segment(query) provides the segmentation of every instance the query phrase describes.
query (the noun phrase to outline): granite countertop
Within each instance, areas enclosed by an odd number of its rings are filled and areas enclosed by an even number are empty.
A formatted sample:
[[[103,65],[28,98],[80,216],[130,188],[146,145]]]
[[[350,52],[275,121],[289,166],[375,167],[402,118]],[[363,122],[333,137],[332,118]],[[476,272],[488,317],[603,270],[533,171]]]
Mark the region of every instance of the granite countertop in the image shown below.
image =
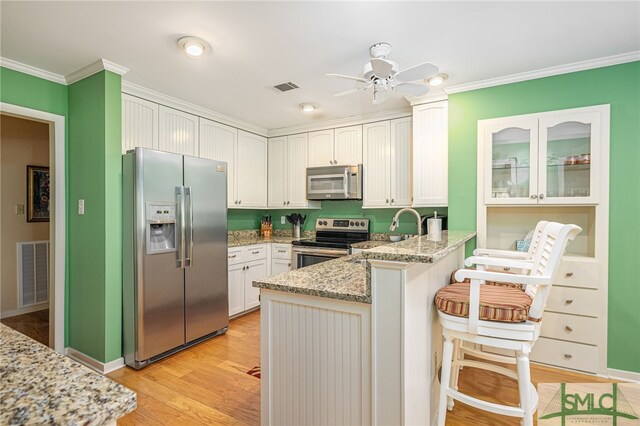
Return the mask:
[[[365,260],[374,259],[413,263],[432,263],[452,252],[477,234],[473,231],[443,231],[441,241],[431,241],[428,236],[414,237],[404,241],[393,243],[383,241],[384,245],[365,250],[361,253],[336,259],[258,280],[253,282],[253,286],[261,288],[291,293],[302,294],[365,303],[371,303],[370,277],[370,264]]]
[[[228,231],[228,247],[234,247],[267,243],[272,243],[291,244],[292,241],[297,240],[293,236],[292,230],[282,229],[274,229],[271,238],[260,237],[259,230],[242,230]],[[303,231],[301,238],[314,238],[314,231]]]
[[[366,259],[384,260],[391,261],[417,263],[432,263],[454,251],[459,247],[476,235],[476,231],[463,231],[452,230],[448,231],[442,231],[441,239],[437,241],[431,240],[429,235],[418,237],[413,237],[403,241],[374,248],[364,251],[363,254]]]
[[[102,375],[97,373],[8,327],[0,323],[0,376],[2,380],[0,391],[0,424],[5,425],[40,424],[81,425],[98,425],[113,422],[136,408],[136,393]]]
[[[272,290],[330,298],[363,303],[371,303],[371,294],[368,284],[369,268],[361,254],[357,254],[324,262],[254,281],[253,286]]]
[[[391,244],[391,241],[387,240],[372,240],[368,241],[365,241],[357,243],[351,244],[352,248],[366,250],[386,245]]]

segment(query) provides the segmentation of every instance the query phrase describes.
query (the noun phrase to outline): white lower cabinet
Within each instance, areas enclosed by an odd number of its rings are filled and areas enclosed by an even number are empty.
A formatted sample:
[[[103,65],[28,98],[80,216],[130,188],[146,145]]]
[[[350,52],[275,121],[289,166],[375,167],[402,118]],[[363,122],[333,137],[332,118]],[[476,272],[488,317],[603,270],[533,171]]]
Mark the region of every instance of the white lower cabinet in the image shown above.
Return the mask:
[[[275,275],[291,271],[291,259],[272,259],[271,264],[271,275]]]
[[[228,248],[228,284],[229,316],[231,317],[254,308],[260,305],[259,297],[260,293],[259,289],[252,286],[253,281],[264,277],[268,275],[267,269],[268,262],[266,244]]]
[[[253,281],[267,276],[267,263],[266,259],[256,261],[250,262],[245,265],[244,282],[244,306],[245,310],[251,309],[260,305],[260,289],[252,286]]]

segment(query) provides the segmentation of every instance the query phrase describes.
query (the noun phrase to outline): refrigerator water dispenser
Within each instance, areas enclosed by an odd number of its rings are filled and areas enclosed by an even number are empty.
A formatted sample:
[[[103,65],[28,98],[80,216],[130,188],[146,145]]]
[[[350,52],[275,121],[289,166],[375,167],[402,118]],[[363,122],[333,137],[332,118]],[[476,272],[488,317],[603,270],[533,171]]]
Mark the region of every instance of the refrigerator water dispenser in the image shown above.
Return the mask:
[[[147,254],[156,254],[176,251],[176,203],[147,203],[146,229],[147,237]]]

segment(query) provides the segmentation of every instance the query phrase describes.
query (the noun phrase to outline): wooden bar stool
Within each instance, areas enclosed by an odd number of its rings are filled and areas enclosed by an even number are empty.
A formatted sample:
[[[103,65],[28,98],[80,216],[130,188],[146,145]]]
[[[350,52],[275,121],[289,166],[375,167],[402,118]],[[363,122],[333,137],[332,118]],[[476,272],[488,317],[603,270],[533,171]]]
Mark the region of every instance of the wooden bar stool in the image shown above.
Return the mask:
[[[469,266],[475,263],[477,270],[461,269],[455,273],[456,283],[444,287],[436,294],[435,301],[444,336],[443,357],[438,412],[438,426],[445,426],[447,408],[453,409],[453,401],[456,400],[480,409],[503,415],[520,417],[525,426],[533,426],[533,414],[537,407],[537,393],[530,379],[529,354],[540,333],[543,312],[554,279],[567,244],[582,230],[579,226],[550,222],[540,225],[541,229],[528,259],[508,257],[474,256],[464,262]],[[480,368],[511,377],[518,381],[520,403],[518,407],[492,403],[475,398],[458,391],[457,384],[459,369],[464,366]],[[515,351],[515,358],[491,354],[462,346],[464,342]],[[506,368],[485,361],[494,361],[516,364],[516,372]],[[525,272],[516,274],[494,271],[502,266]],[[460,352],[475,355],[484,361],[467,360],[459,356]],[[501,285],[483,285],[488,281],[498,283],[520,284],[523,289]]]

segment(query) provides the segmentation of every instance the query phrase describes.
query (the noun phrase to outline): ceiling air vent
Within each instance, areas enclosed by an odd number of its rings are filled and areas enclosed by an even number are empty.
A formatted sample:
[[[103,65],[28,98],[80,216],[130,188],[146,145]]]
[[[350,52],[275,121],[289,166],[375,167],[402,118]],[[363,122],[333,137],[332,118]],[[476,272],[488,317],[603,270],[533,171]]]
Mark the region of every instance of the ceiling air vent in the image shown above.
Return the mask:
[[[272,87],[279,92],[284,92],[299,88],[300,87],[291,82],[287,82],[276,85]]]

